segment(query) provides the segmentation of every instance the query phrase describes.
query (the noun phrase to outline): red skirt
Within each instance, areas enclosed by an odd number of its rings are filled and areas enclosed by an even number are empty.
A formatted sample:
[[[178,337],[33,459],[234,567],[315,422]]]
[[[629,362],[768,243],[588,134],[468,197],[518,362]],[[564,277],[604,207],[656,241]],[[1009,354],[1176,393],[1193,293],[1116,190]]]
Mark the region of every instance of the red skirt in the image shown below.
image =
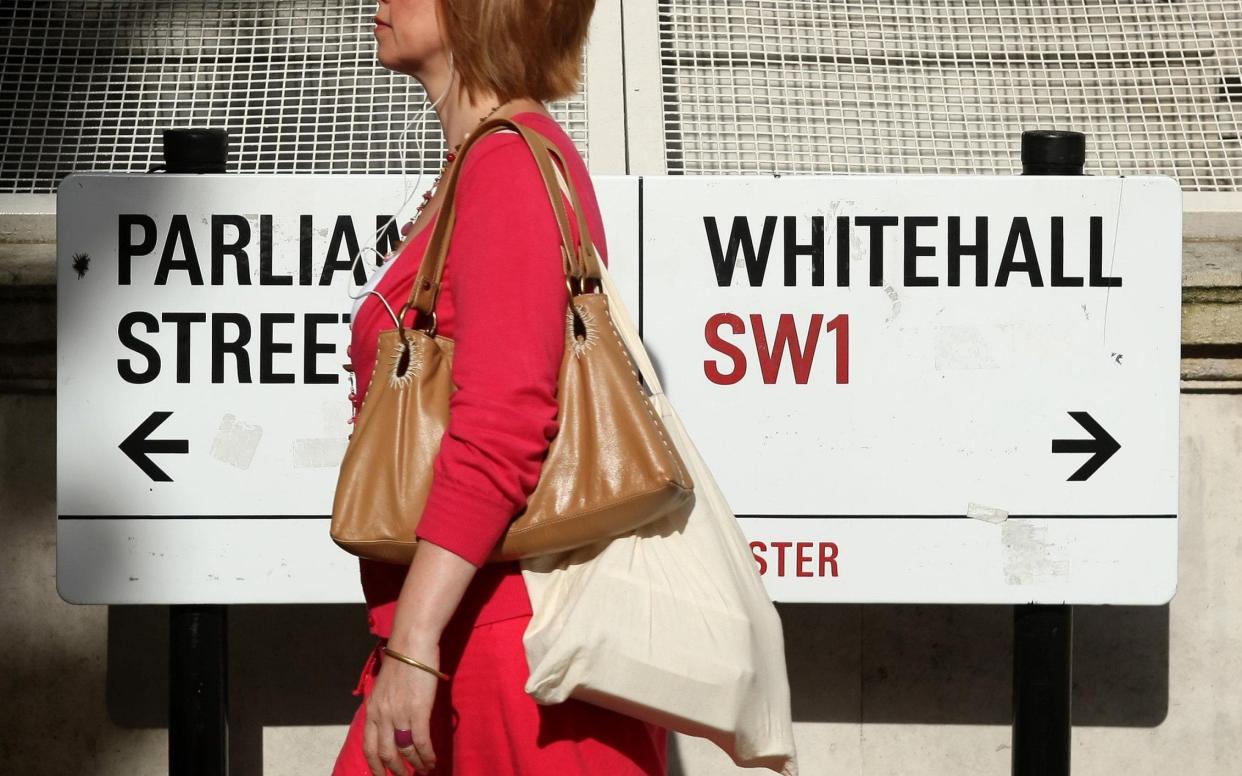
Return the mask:
[[[548,706],[539,705],[523,690],[529,671],[521,638],[531,617],[524,615],[470,627],[449,625],[441,640],[441,668],[453,678],[441,683],[432,711],[430,733],[437,763],[433,776],[538,776],[542,774],[632,776],[663,776],[666,772],[666,732],[663,728],[574,699]],[[365,706],[383,657],[381,640],[369,656],[354,694],[363,698],[350,726],[332,776],[371,776],[363,752]]]

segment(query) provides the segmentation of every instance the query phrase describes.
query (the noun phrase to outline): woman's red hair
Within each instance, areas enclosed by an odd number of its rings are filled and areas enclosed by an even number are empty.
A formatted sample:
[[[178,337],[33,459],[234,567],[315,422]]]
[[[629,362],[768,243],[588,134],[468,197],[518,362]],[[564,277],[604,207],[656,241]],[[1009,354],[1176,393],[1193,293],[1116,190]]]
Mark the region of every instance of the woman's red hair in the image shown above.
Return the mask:
[[[460,77],[463,91],[471,102],[483,90],[493,92],[502,103],[512,99],[527,98],[545,102],[566,98],[577,92],[582,75],[582,53],[596,0],[441,0],[441,19],[453,56],[454,69]]]

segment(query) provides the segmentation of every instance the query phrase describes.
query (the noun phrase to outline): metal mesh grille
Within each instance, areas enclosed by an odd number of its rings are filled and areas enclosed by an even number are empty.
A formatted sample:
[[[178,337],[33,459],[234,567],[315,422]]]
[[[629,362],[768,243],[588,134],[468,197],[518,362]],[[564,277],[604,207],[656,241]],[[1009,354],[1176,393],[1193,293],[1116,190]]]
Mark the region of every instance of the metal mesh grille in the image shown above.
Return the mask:
[[[387,70],[377,63],[371,21],[376,3],[321,0],[78,0],[50,3],[33,0],[5,0],[0,5],[0,192],[51,193],[66,174],[82,171],[143,172],[161,160],[162,130],[175,127],[215,127],[229,130],[231,173],[399,173],[401,130],[427,103],[416,80]],[[426,136],[416,138],[413,125],[405,137],[407,169],[439,171],[444,146],[433,114],[428,116]],[[586,106],[582,94],[548,106],[586,156]]]
[[[1112,2],[1092,0],[663,0],[659,3],[667,166],[670,174],[728,172],[1006,174],[1020,172],[1020,131],[1039,127],[1087,133],[1089,174],[1162,174],[1177,178],[1185,190],[1232,191],[1242,187],[1242,0],[1183,0]]]

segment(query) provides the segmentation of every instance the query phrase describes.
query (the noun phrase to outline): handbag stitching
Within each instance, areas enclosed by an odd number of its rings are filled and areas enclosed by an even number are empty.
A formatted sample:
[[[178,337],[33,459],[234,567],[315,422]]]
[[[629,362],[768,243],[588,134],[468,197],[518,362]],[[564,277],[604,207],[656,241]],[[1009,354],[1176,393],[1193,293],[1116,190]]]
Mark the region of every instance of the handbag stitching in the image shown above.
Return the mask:
[[[690,478],[678,451],[671,444],[666,434],[662,423],[654,411],[650,398],[641,387],[641,379],[627,349],[622,340],[612,317],[610,309],[606,305],[605,310],[609,321],[610,327],[635,380],[635,384],[649,416],[653,427],[671,456],[681,475],[683,483],[690,483]]]

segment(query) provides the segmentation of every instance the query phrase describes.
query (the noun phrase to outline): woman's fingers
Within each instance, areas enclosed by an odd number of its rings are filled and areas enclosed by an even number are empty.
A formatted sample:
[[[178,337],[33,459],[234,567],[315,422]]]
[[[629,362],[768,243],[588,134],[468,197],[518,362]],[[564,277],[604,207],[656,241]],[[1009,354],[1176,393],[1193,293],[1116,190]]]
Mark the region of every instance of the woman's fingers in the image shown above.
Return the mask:
[[[413,745],[399,750],[400,755],[411,763],[417,771],[427,771],[435,768],[435,757],[428,732],[429,728],[426,722],[421,723],[412,722],[407,725],[412,734]]]
[[[376,721],[368,714],[364,730],[363,752],[372,776],[386,776],[384,767],[380,759],[378,746],[379,742],[379,727]]]
[[[382,732],[380,738],[380,758],[384,765],[394,774],[405,776],[408,772],[408,768],[402,754],[398,752],[394,739],[394,735],[396,728],[390,721],[381,725]],[[422,769],[421,760],[410,760],[416,769]]]

